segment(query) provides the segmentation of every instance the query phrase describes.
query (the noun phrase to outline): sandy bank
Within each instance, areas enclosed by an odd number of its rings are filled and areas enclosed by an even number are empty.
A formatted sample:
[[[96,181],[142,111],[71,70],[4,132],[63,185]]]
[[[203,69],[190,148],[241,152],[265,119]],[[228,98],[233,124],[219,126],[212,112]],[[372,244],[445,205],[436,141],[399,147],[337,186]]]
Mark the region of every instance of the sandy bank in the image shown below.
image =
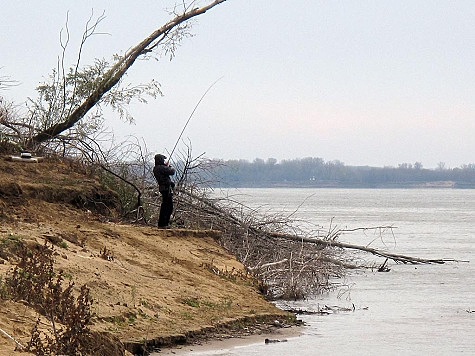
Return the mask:
[[[240,329],[259,321],[264,323],[277,318],[282,320],[291,317],[266,301],[259,292],[255,281],[246,274],[242,265],[218,244],[220,236],[218,231],[162,230],[148,226],[133,226],[113,222],[84,208],[77,208],[66,197],[100,191],[94,179],[83,176],[58,163],[25,164],[0,161],[0,244],[4,250],[18,242],[29,244],[43,244],[46,239],[55,244],[57,270],[61,269],[76,286],[89,285],[94,301],[93,330],[108,332],[132,346],[149,342],[156,345],[183,340],[188,337],[205,337],[219,331],[226,324]],[[30,331],[36,320],[36,313],[23,304],[1,301],[0,327],[22,344],[27,344]],[[16,345],[10,339],[0,334],[0,355],[10,355]],[[7,253],[0,260],[0,276],[11,270],[14,258]]]

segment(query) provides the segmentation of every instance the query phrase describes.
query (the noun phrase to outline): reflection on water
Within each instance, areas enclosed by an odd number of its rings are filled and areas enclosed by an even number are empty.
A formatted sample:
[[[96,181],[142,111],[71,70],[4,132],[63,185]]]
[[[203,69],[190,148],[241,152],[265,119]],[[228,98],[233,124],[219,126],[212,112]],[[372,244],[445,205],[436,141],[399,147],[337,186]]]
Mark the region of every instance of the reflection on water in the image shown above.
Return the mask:
[[[323,305],[356,308],[351,312],[339,312],[328,315],[308,315],[300,317],[308,324],[301,336],[284,343],[266,345],[262,343],[231,349],[200,353],[200,355],[291,355],[297,353],[301,356],[312,355],[426,355],[475,354],[475,270],[473,261],[440,265],[406,265],[390,263],[391,271],[386,273],[370,272],[359,272],[348,276],[343,287],[337,292],[312,300],[293,303],[289,307],[316,310]],[[333,223],[348,228],[388,225],[395,226],[394,235],[386,233],[381,236],[366,232],[342,236],[342,240],[363,245],[370,243],[372,247],[384,248],[396,253],[428,258],[451,258],[468,261],[475,257],[475,190],[408,190],[284,189],[241,189],[236,196],[248,205],[260,206],[269,211],[283,211],[292,212],[299,206],[296,216],[316,224],[327,225],[333,218]],[[379,259],[364,255],[365,260],[383,263]]]

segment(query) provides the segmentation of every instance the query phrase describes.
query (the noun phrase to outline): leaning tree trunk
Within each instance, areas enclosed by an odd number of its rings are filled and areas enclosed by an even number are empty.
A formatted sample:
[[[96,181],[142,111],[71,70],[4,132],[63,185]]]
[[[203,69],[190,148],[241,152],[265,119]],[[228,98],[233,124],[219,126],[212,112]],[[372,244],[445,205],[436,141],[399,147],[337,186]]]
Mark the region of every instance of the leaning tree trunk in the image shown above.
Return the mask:
[[[100,78],[97,79],[96,89],[92,91],[87,99],[66,117],[64,121],[55,124],[38,133],[27,141],[27,146],[32,146],[49,140],[57,136],[72,127],[86,115],[88,111],[94,107],[108,91],[109,91],[119,82],[122,77],[133,64],[139,56],[150,52],[166,37],[169,32],[179,25],[194,17],[202,14],[217,5],[227,0],[216,0],[208,5],[201,8],[196,8],[176,17],[154,32],[124,55],[115,65]]]

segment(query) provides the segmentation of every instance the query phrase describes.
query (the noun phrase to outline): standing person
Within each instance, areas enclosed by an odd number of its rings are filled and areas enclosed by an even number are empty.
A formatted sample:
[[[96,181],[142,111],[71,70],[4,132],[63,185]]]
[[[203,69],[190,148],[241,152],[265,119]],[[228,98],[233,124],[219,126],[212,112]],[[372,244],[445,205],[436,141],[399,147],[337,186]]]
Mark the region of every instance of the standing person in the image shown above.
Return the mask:
[[[153,169],[153,173],[159,185],[159,191],[162,196],[162,201],[159,214],[158,227],[163,228],[169,227],[170,222],[170,218],[173,211],[173,195],[172,188],[174,187],[174,183],[171,180],[170,176],[175,175],[175,169],[165,162],[166,157],[160,153],[155,156],[155,165]]]

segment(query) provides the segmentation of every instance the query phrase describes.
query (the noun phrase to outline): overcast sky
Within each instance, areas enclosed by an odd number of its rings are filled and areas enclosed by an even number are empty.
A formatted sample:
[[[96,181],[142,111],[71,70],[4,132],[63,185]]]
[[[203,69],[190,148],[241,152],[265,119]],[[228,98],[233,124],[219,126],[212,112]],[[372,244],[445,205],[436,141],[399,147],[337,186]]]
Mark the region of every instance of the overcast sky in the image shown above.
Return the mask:
[[[348,165],[396,166],[400,163],[421,161],[424,167],[431,168],[444,161],[448,168],[475,161],[475,1],[405,0],[342,1],[294,0],[229,0],[198,18],[193,27],[194,37],[183,40],[172,62],[167,59],[136,62],[126,80],[136,84],[154,79],[161,83],[164,96],[148,103],[130,106],[130,111],[136,118],[135,126],[127,126],[111,115],[108,120],[119,135],[132,134],[145,140],[150,151],[161,152],[172,149],[186,121],[200,98],[212,83],[221,78],[202,101],[183,136],[192,142],[195,156],[205,151],[208,158],[274,158],[278,160],[307,157],[320,157],[327,161],[337,159]],[[32,1],[16,0],[2,3],[0,76],[8,76],[21,84],[1,93],[18,104],[35,94],[35,87],[52,72],[60,52],[59,33],[65,23],[68,10],[71,36],[69,59],[72,64],[83,29],[92,9],[97,16],[105,11],[105,18],[98,30],[104,33],[87,41],[82,64],[90,64],[93,58],[110,58],[115,53],[123,53],[170,19],[165,9],[170,8],[174,1],[82,0],[52,0]]]

